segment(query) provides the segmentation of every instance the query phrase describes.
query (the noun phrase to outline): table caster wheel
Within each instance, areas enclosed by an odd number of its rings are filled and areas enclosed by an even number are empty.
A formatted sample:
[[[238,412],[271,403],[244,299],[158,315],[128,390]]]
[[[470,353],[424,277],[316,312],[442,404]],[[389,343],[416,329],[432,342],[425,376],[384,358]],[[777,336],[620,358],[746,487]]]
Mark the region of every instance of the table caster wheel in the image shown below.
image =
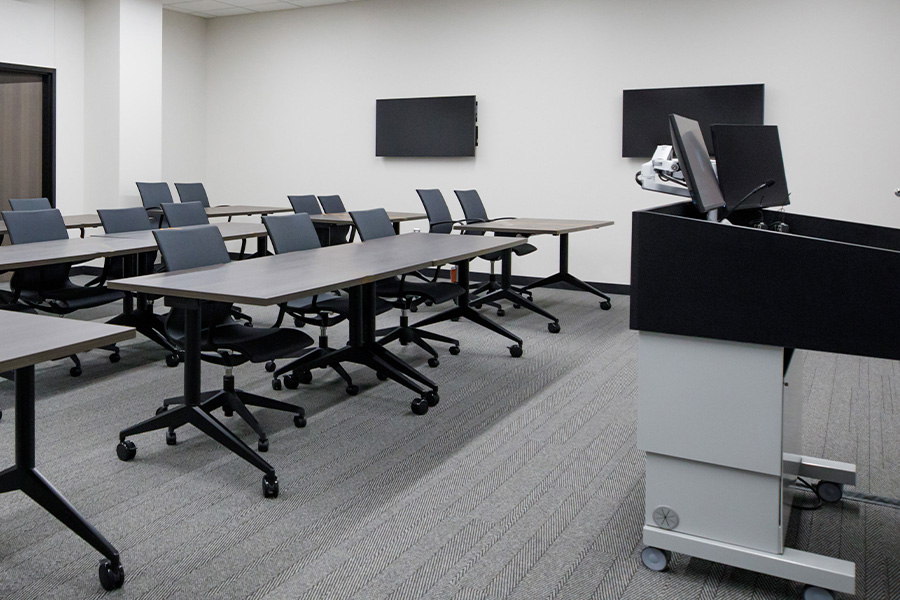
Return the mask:
[[[523,353],[523,349],[521,345],[514,345],[509,347],[509,350],[512,357],[516,358],[521,357]]]
[[[164,405],[157,408],[155,413],[156,415],[160,415],[168,411],[168,407]]]
[[[822,501],[828,503],[834,503],[839,501],[842,499],[843,491],[843,486],[840,484],[828,481],[820,481],[815,487],[815,492]]]
[[[118,352],[111,354],[109,357],[109,361],[114,364],[120,362],[121,358],[121,356],[119,352]]]
[[[174,430],[170,429],[166,431],[165,436],[166,444],[172,446],[177,445],[177,436]]]
[[[377,379],[381,381],[385,381],[388,379],[388,375],[385,373],[381,371],[377,371],[376,374]]]
[[[803,589],[803,600],[834,600],[834,596],[831,591],[821,588],[807,585]]]
[[[276,369],[276,363],[273,361],[270,361],[266,362],[265,367],[266,372],[274,372]]]
[[[437,406],[440,400],[440,396],[436,390],[432,390],[425,393],[424,397],[430,407]]]
[[[69,373],[71,377],[78,377],[82,374],[82,370],[81,368],[77,366],[72,366],[74,367],[70,368]]]
[[[548,323],[548,331],[551,333],[555,334],[560,332],[561,330],[559,323],[555,322],[550,322],[552,323]]]
[[[300,383],[305,384],[309,384],[312,380],[312,374],[309,370],[300,372],[297,378]]]
[[[101,585],[107,592],[122,587],[125,577],[124,569],[121,563],[112,564],[114,563],[107,559],[102,559],[99,565],[99,577]]]
[[[293,420],[296,428],[302,428],[306,426],[307,422],[303,414],[299,414],[294,416]]]
[[[501,308],[502,309],[497,309],[496,313],[497,315],[497,316],[501,317],[505,316],[505,310]]]
[[[165,360],[167,366],[173,368],[177,366],[180,362],[180,356],[177,354],[168,354]]]
[[[600,306],[602,310],[606,311],[611,309],[611,303],[609,300],[605,300],[600,302]]]
[[[226,417],[232,417],[234,413],[233,409],[231,407],[227,406],[222,406],[223,414]]]
[[[440,363],[438,358],[434,357],[430,357],[427,362],[429,366],[430,367],[434,368],[438,367]]]
[[[267,452],[269,448],[269,441],[266,439],[260,439],[258,442],[258,451],[261,452]]]
[[[452,355],[459,355],[460,351],[460,347],[458,345],[454,345],[449,348],[449,353]]]
[[[128,440],[118,442],[116,449],[116,452],[119,459],[126,462],[132,460],[136,455],[136,447],[134,443]]]
[[[648,546],[643,549],[641,553],[641,559],[643,563],[648,569],[659,572],[667,570],[671,554],[667,551]]]
[[[264,497],[269,498],[278,498],[279,489],[278,480],[274,473],[270,474],[264,475],[262,482],[262,486]]]
[[[351,384],[346,387],[346,393],[351,396],[356,396],[359,392],[359,388],[356,384]]]
[[[282,382],[281,380],[276,378],[277,379],[273,379],[271,385],[272,385],[272,389],[276,391],[280,391],[282,388]]]
[[[411,409],[415,415],[423,415],[427,413],[429,408],[428,402],[423,398],[418,398],[413,400],[411,404]]]

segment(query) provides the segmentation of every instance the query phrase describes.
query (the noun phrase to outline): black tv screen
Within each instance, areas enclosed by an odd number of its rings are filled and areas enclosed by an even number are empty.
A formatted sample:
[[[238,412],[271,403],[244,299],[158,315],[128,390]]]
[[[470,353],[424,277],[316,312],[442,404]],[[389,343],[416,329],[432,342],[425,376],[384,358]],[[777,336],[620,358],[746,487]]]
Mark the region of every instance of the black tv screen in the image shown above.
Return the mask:
[[[790,204],[778,129],[775,125],[728,125],[718,124],[712,126],[713,143],[715,148],[719,185],[728,211],[774,207]]]
[[[741,85],[623,90],[623,101],[622,157],[651,157],[657,146],[670,144],[669,130],[667,116],[673,113],[681,115],[699,122],[708,150],[713,148],[709,126],[714,123],[739,124],[763,124],[764,114],[764,83]]]
[[[376,157],[474,157],[477,140],[476,120],[477,116],[477,105],[475,96],[443,97],[395,99],[380,99],[376,101]]]
[[[712,167],[706,145],[703,139],[699,122],[672,113],[668,118],[670,129],[670,140],[683,173],[694,204],[702,214],[726,205]]]

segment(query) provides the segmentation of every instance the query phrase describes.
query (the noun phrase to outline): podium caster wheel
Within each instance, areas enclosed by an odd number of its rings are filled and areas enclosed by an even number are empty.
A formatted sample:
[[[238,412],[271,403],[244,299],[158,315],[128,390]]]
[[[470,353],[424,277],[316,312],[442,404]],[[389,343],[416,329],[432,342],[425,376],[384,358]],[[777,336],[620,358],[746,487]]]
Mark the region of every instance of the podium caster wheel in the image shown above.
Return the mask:
[[[645,547],[641,553],[641,559],[643,563],[648,569],[659,572],[667,570],[671,554],[667,551],[652,547]]]
[[[411,409],[414,414],[419,415],[423,415],[427,413],[429,408],[428,402],[423,398],[418,398],[413,400],[411,404]]]
[[[258,451],[261,452],[267,452],[269,448],[269,441],[266,439],[260,439],[258,442]]]
[[[843,486],[840,484],[828,481],[820,481],[815,487],[816,494],[823,502],[830,503],[834,503],[840,501],[843,495]]]
[[[276,365],[274,361],[270,361],[266,362],[265,367],[266,372],[274,372],[276,369]]]
[[[360,391],[358,386],[354,384],[353,384],[346,386],[346,393],[351,396],[356,396],[359,392]]]
[[[82,374],[82,370],[79,366],[75,366],[71,368],[70,367],[69,373],[71,377],[78,377]]]
[[[278,498],[279,490],[278,480],[274,473],[272,474],[268,474],[263,477],[262,484],[263,493],[265,498]]]
[[[381,371],[377,371],[376,374],[377,379],[381,381],[385,381],[388,379],[388,375],[385,373]]]
[[[803,592],[803,600],[834,600],[834,596],[831,591],[810,585],[804,587]]]
[[[116,353],[110,355],[109,357],[109,361],[114,364],[120,362],[121,358],[121,357],[120,353],[116,352]]]
[[[555,322],[550,322],[552,323],[548,323],[548,331],[551,333],[555,334],[560,332],[561,330],[559,323]]]
[[[303,384],[307,384],[311,383],[312,379],[312,375],[310,371],[302,371],[298,376],[298,381]]]
[[[134,443],[128,440],[118,442],[116,449],[116,452],[119,459],[126,462],[132,460],[136,455],[136,447]]]
[[[438,358],[433,357],[429,358],[427,362],[429,366],[430,367],[434,368],[438,367],[440,363]]]
[[[272,389],[276,391],[280,391],[282,388],[282,381],[279,379],[273,379],[272,382]]]
[[[164,405],[157,408],[155,413],[156,415],[160,415],[168,411],[168,407]]]
[[[429,407],[437,406],[440,400],[440,397],[437,391],[432,390],[425,393],[424,397]]]
[[[177,445],[177,437],[176,432],[171,430],[166,430],[165,436],[166,444],[172,446]]]
[[[602,310],[606,311],[611,309],[611,303],[609,300],[605,300],[600,302],[600,306]]]
[[[509,350],[512,357],[517,358],[521,357],[523,353],[523,348],[519,345],[514,345],[509,347]]]
[[[306,426],[307,422],[304,415],[300,414],[295,415],[293,419],[295,427],[302,428]]]
[[[111,560],[105,559],[100,561],[99,568],[99,577],[101,585],[107,592],[122,587],[125,577],[124,569],[120,562],[114,565]]]
[[[505,316],[505,310],[501,308],[502,309],[497,309],[496,313],[497,315],[497,316],[501,317]]]
[[[165,360],[168,367],[172,368],[177,367],[180,362],[180,358],[178,354],[168,354]]]
[[[449,348],[449,353],[454,356],[459,355],[460,351],[460,347],[458,345],[454,345]]]

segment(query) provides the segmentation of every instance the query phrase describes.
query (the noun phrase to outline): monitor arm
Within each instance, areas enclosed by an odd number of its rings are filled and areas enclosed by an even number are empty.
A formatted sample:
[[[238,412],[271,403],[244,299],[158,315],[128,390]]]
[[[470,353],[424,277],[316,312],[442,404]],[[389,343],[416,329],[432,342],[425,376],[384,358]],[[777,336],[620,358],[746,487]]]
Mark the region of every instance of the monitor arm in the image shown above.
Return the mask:
[[[635,180],[643,189],[647,190],[688,197],[690,196],[685,182],[683,173],[680,168],[678,159],[674,155],[673,147],[669,145],[659,145],[650,161],[643,163],[640,171],[636,173]],[[715,160],[711,160],[711,164],[715,173],[716,169]]]

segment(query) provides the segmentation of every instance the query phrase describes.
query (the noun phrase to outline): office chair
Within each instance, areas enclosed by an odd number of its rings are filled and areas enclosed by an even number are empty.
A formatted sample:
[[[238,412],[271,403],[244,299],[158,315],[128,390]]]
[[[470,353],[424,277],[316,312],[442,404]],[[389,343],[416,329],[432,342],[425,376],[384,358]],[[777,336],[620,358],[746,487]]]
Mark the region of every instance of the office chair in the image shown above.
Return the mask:
[[[33,210],[44,210],[53,208],[48,198],[42,198],[33,198],[9,199],[10,208],[14,211]]]
[[[384,336],[379,341],[383,346],[397,339],[404,345],[412,342],[431,354],[428,364],[433,368],[439,365],[438,354],[425,339],[451,344],[449,351],[453,356],[460,352],[458,340],[409,325],[408,312],[413,304],[427,301],[438,304],[456,299],[463,293],[464,289],[453,283],[418,281],[409,281],[405,275],[376,282],[376,293],[379,297],[390,298],[394,306],[401,309],[400,323],[398,327],[376,333]],[[362,211],[351,211],[350,215],[362,241],[397,235],[385,210],[380,208]]]
[[[327,329],[349,318],[351,311],[349,296],[317,295],[295,300],[279,305],[279,314],[274,326],[279,327],[286,315],[291,315],[298,326],[308,324],[320,328],[319,345],[291,363],[273,371],[273,389],[281,389],[280,375],[291,372],[284,376],[284,385],[290,389],[296,389],[299,383],[309,383],[312,378],[311,372],[302,366],[316,359],[321,368],[331,367],[347,384],[346,392],[351,395],[356,395],[359,389],[338,361],[329,362],[319,360],[334,353],[335,349],[329,347]],[[273,244],[276,254],[308,250],[321,247],[320,240],[308,214],[299,213],[291,215],[267,215],[262,218]],[[392,309],[391,303],[378,299],[375,308],[376,314],[381,314]]]
[[[141,198],[143,205],[151,219],[152,223],[157,227],[161,227],[165,219],[162,209],[162,205],[174,203],[169,186],[164,182],[136,182]]]
[[[208,196],[202,183],[174,183],[181,203],[199,202],[205,208],[210,206]]]
[[[339,244],[353,242],[355,238],[356,232],[355,228],[351,226],[332,226],[330,237],[330,244]],[[322,207],[324,213],[342,213],[347,212],[340,195],[326,195],[317,197]]]
[[[459,201],[464,213],[466,223],[483,223],[500,220],[510,219],[512,217],[504,217],[493,219],[489,219],[482,201],[476,190],[455,190],[454,192]],[[472,294],[486,294],[500,289],[500,285],[496,282],[495,267],[496,262],[502,259],[503,252],[494,252],[480,257],[490,262],[490,274],[487,282],[473,290]],[[523,256],[534,252],[537,248],[529,243],[512,248],[512,252],[518,256]],[[464,235],[484,235],[484,231],[464,231]],[[516,287],[516,291],[525,295],[530,299],[532,296],[531,292],[518,290]],[[506,234],[498,232],[494,235],[516,237],[516,234]],[[503,316],[504,312],[502,308],[497,308],[497,316]],[[477,306],[481,304],[478,300],[473,300],[473,305]],[[518,308],[518,304],[513,306]]]
[[[311,215],[315,215],[322,214],[322,210],[315,195],[287,195],[295,214],[304,213]],[[322,247],[330,245],[330,237],[332,226],[319,224],[313,224]]]
[[[153,301],[157,297],[144,294],[137,294],[137,312],[133,310],[134,293],[125,292],[124,311],[107,323],[134,327],[143,335],[167,350],[166,364],[172,368],[180,363],[180,351],[170,342],[166,336],[162,318],[153,312]],[[97,213],[105,232],[109,234],[151,230],[151,224],[146,212],[141,206],[115,209],[98,209]],[[126,269],[125,262],[129,257],[112,257],[105,260],[103,278],[108,279],[115,279],[131,275],[151,274],[157,270],[155,263],[158,252],[155,250],[141,253],[133,257],[133,267]]]
[[[10,281],[13,302],[21,302],[33,309],[61,316],[83,309],[91,308],[118,301],[125,297],[122,292],[110,290],[102,286],[90,287],[75,284],[69,277],[71,264],[55,264],[15,270]],[[69,239],[62,215],[57,209],[19,211],[3,211],[2,215],[12,244],[24,244],[43,241]],[[116,364],[120,359],[119,348],[113,344],[102,348],[111,351],[110,361]],[[74,365],[70,370],[70,375],[77,378],[82,372],[80,361],[77,356],[72,355]]]
[[[172,405],[180,405],[181,418],[174,416],[163,420],[166,424],[147,422],[120,433],[121,440],[132,433],[151,431],[167,427],[166,440],[168,445],[175,445],[177,441],[175,430],[190,421],[189,412],[199,409],[209,413],[221,406],[228,417],[235,411],[258,434],[258,451],[268,451],[268,437],[246,406],[254,406],[294,413],[294,422],[297,427],[306,426],[305,414],[302,407],[249,393],[235,388],[233,368],[246,362],[263,363],[278,358],[298,357],[314,341],[309,336],[295,329],[246,327],[231,319],[231,303],[205,302],[201,308],[201,342],[202,360],[225,367],[222,390],[203,393],[203,400],[198,408],[183,404],[182,397],[166,399],[156,415],[163,415]],[[209,225],[183,229],[171,228],[153,230],[167,271],[176,271],[231,262],[225,244],[216,226]],[[165,321],[166,336],[179,348],[184,348],[185,334],[185,309],[172,308]],[[213,432],[203,429],[206,433],[227,447],[231,447]]]

